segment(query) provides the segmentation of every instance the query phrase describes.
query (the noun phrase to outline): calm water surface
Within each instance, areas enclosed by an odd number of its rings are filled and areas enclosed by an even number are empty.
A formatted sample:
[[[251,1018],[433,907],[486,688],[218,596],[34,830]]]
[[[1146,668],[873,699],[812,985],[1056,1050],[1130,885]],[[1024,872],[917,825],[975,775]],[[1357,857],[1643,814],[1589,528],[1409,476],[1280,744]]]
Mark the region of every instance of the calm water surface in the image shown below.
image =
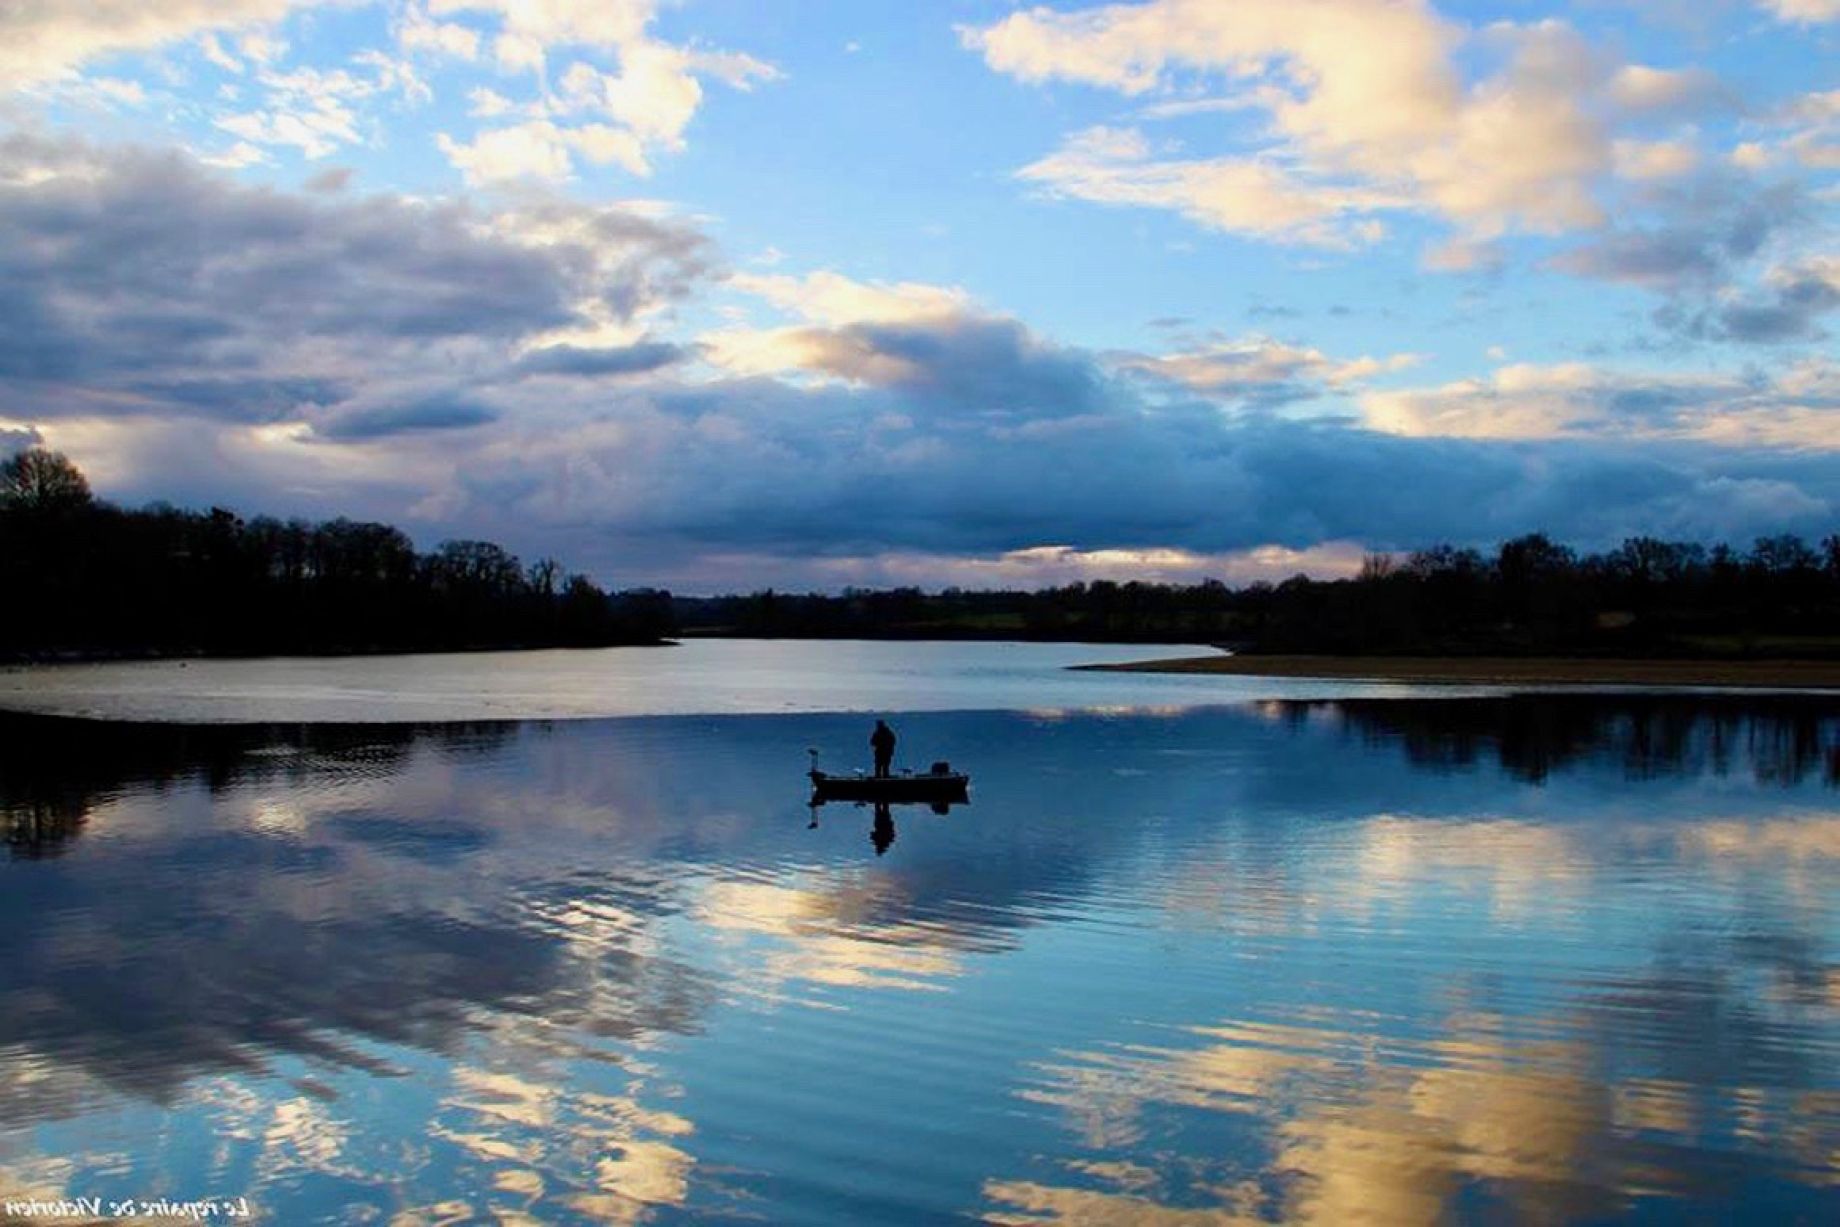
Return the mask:
[[[1072,671],[1069,666],[1203,655],[1211,649],[1195,645],[757,640],[691,640],[671,647],[355,657],[137,662],[0,668],[0,709],[133,720],[204,722],[391,722],[731,713],[1079,708],[1234,702],[1252,699],[1410,693],[1406,688],[1384,684]]]
[[[948,758],[974,773],[972,805],[936,812],[804,806],[804,747],[859,760],[868,722],[856,715],[710,716],[424,726],[139,726],[0,716],[0,795],[12,837],[0,879],[0,1193],[114,1198],[243,1196],[272,1222],[1001,1222],[1008,1223],[1833,1222],[1840,1211],[1840,715],[1821,699],[1548,697],[1267,702],[1155,713],[936,712],[897,717],[904,761]]]

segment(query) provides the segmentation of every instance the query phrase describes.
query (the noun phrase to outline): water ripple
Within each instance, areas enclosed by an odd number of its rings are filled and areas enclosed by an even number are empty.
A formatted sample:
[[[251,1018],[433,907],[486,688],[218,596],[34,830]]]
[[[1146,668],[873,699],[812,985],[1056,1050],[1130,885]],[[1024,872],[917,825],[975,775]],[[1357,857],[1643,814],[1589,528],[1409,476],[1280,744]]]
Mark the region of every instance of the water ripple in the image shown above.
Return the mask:
[[[1149,716],[985,712],[904,717],[903,740],[973,768],[971,807],[892,814],[893,842],[873,842],[871,811],[804,806],[802,747],[860,742],[859,719],[834,715],[468,726],[137,728],[8,722],[0,795],[11,851],[0,867],[0,1189],[130,1197],[200,1181],[249,1197],[276,1221],[637,1221],[740,1217],[803,1222],[1421,1222],[1445,1219],[1823,1221],[1840,1193],[1840,798],[1828,770],[1840,723],[1818,703],[1634,697],[1211,709]]]

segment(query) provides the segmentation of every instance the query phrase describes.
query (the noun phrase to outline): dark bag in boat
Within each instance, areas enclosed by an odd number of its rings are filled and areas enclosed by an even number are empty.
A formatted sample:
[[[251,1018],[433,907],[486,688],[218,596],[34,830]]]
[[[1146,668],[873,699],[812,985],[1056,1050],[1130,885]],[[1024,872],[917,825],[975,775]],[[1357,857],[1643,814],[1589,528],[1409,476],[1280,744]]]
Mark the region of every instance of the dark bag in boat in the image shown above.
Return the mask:
[[[948,761],[940,760],[933,763],[931,767],[931,774],[938,776],[950,774],[950,766]]]

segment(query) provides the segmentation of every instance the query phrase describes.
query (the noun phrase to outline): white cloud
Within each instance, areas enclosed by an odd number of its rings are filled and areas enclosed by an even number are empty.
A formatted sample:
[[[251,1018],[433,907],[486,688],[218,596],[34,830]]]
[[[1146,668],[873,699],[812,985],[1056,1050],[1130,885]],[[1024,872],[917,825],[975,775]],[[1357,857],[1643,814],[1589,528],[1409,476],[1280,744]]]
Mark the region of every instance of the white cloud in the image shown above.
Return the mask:
[[[1726,445],[1840,451],[1840,366],[1812,358],[1772,378],[1616,372],[1581,363],[1504,365],[1485,377],[1457,381],[1436,387],[1368,392],[1359,400],[1366,422],[1375,429],[1398,435],[1499,439],[1607,438],[1696,440]]]
[[[616,163],[639,175],[649,173],[648,152],[681,150],[685,132],[704,100],[702,77],[710,77],[742,91],[779,75],[774,67],[745,54],[677,46],[652,37],[648,31],[656,10],[655,0],[551,0],[537,5],[510,0],[433,0],[432,13],[489,12],[500,21],[492,50],[500,68],[508,72],[546,74],[552,54],[562,49],[610,54],[617,69],[574,58],[544,102],[549,113],[538,123],[479,135],[472,143],[441,137],[441,147],[472,182],[501,176],[486,173],[494,166],[518,166],[518,173],[554,180],[567,177],[570,168],[555,165],[558,154],[566,164],[572,151],[595,163]],[[497,93],[474,91],[475,114],[502,114]],[[572,127],[550,124],[557,115],[588,116],[589,122]]]
[[[398,46],[407,53],[424,52],[469,61],[475,60],[479,56],[481,36],[477,30],[463,24],[435,21],[422,9],[410,9],[396,28]]]
[[[1801,24],[1815,24],[1840,19],[1840,0],[1761,0],[1762,6],[1782,21]]]
[[[590,163],[597,165],[617,163],[635,175],[643,176],[650,173],[642,141],[629,130],[599,123],[591,123],[560,131],[567,145]]]
[[[268,161],[267,155],[258,147],[246,141],[239,141],[223,152],[200,156],[200,161],[209,166],[227,169],[241,169],[253,165],[261,164]]]
[[[1793,96],[1768,111],[1751,117],[1744,126],[1753,137],[1732,147],[1727,159],[1733,167],[1750,172],[1799,166],[1817,172],[1840,170],[1840,90],[1815,91]]]
[[[284,70],[264,64],[255,71],[254,80],[263,90],[262,105],[256,109],[219,115],[213,121],[216,126],[255,145],[294,147],[309,160],[328,156],[342,146],[360,144],[367,138],[361,112],[385,95],[398,94],[412,101],[426,101],[433,95],[409,62],[367,49],[351,57],[352,69],[302,66]]]
[[[215,121],[217,127],[238,137],[246,144],[291,146],[298,149],[303,157],[314,159],[330,156],[342,145],[356,143],[360,138],[355,126],[355,117],[350,110],[329,99],[321,99],[321,105],[293,110],[269,110],[222,116]]]
[[[67,75],[91,59],[119,52],[147,50],[205,32],[235,30],[278,21],[292,9],[318,0],[158,0],[83,0],[79,3],[11,3],[0,6],[0,81],[14,88]]]
[[[1459,238],[1453,238],[1427,248],[1420,262],[1428,269],[1446,272],[1487,272],[1499,269],[1504,261],[1501,246],[1497,241]]]
[[[1698,150],[1690,140],[1644,142],[1631,140],[1619,140],[1612,146],[1617,174],[1627,179],[1644,180],[1675,178],[1689,173],[1699,166]]]
[[[1611,101],[1626,111],[1645,114],[1668,113],[1695,109],[1710,104],[1724,104],[1730,101],[1729,92],[1714,74],[1703,69],[1663,70],[1636,63],[1619,67],[1609,79],[1608,94]]]
[[[444,133],[436,135],[437,145],[455,167],[473,184],[490,183],[525,178],[554,182],[564,182],[573,173],[570,158],[554,126],[547,123],[534,123],[483,132],[470,142],[461,142]]]
[[[52,88],[61,100],[78,105],[107,110],[144,107],[149,100],[149,95],[141,82],[120,78],[101,76],[83,76],[59,82]]]
[[[510,99],[495,90],[485,87],[477,87],[468,92],[468,114],[476,118],[498,118],[514,110],[516,106]]]
[[[1772,118],[1773,124],[1787,131],[1780,147],[1795,161],[1811,169],[1825,171],[1840,170],[1840,89],[1807,93],[1793,99]]]
[[[1406,198],[1372,189],[1305,179],[1277,158],[1241,157],[1187,160],[1155,158],[1141,131],[1098,126],[1071,136],[1059,151],[1022,168],[1019,177],[1040,184],[1053,193],[1105,204],[1147,206],[1176,210],[1197,223],[1214,228],[1321,246],[1347,247],[1379,238],[1380,224],[1360,215],[1407,204]]]
[[[288,43],[266,29],[255,29],[242,34],[237,39],[238,48],[246,58],[264,65],[273,64],[288,52]]]
[[[358,52],[351,60],[354,64],[371,69],[376,75],[375,93],[398,92],[411,103],[425,103],[433,100],[433,91],[422,78],[414,63],[407,57],[392,56],[382,51],[372,49]]]
[[[586,110],[604,114],[627,126],[640,140],[669,149],[680,148],[684,131],[700,106],[703,94],[701,84],[686,69],[689,55],[681,50],[656,43],[646,42],[633,45],[622,54],[622,70],[617,74],[603,73],[583,61],[574,62],[560,80],[560,91],[565,104],[573,110]]]
[[[1140,96],[1193,78],[1232,82],[1228,98],[1158,104],[1145,113],[1203,108],[1263,113],[1256,151],[1211,158],[1168,158],[1131,130],[1090,129],[1021,173],[1060,192],[1092,200],[1175,209],[1204,224],[1283,241],[1341,245],[1371,236],[1374,212],[1408,207],[1444,218],[1472,245],[1514,231],[1554,233],[1599,225],[1605,215],[1598,191],[1614,164],[1614,129],[1628,115],[1691,111],[1723,99],[1717,81],[1704,72],[1616,64],[1563,22],[1497,23],[1469,36],[1421,3],[1386,0],[1248,0],[1230,5],[1202,0],[1152,0],[1072,11],[1031,8],[960,36],[994,68],[1027,81],[1067,80]],[[1468,82],[1457,66],[1459,48],[1496,64]]]
[[[432,0],[431,11],[439,15],[470,11],[493,13],[501,19],[501,29],[494,46],[500,65],[509,69],[542,69],[546,50],[556,46],[587,46],[616,49],[642,39],[656,12],[656,0],[544,0],[540,3],[527,3],[522,0]]]
[[[225,72],[241,75],[245,70],[243,63],[228,52],[215,34],[208,33],[200,37],[199,44],[200,51],[207,61]]]
[[[1728,160],[1736,168],[1747,171],[1756,171],[1766,168],[1772,161],[1772,155],[1767,146],[1758,142],[1742,142],[1731,150]]]
[[[911,322],[948,317],[969,312],[973,303],[968,293],[960,288],[913,282],[862,282],[831,271],[817,271],[801,277],[783,274],[735,274],[728,280],[731,286],[762,299],[806,321],[835,327],[867,322]]]
[[[1403,352],[1380,359],[1367,356],[1351,360],[1334,360],[1318,349],[1287,344],[1269,338],[1254,337],[1163,355],[1121,355],[1114,360],[1121,369],[1171,383],[1207,395],[1272,400],[1297,399],[1320,394],[1325,388],[1338,389],[1384,374],[1407,369],[1421,361],[1418,355]]]
[[[697,338],[707,361],[724,371],[748,375],[805,371],[862,383],[895,383],[913,372],[903,359],[854,342],[842,332],[859,325],[950,327],[955,321],[976,319],[977,312],[970,295],[961,289],[914,282],[863,282],[832,271],[822,270],[805,275],[736,273],[728,277],[728,285],[800,321],[797,325],[762,328],[744,324],[706,332]]]
[[[617,163],[638,176],[650,173],[640,142],[628,131],[597,123],[566,129],[546,120],[537,120],[482,132],[469,142],[458,141],[444,132],[436,137],[438,147],[471,184],[486,185],[523,179],[562,184],[573,176],[575,154],[595,165]]]

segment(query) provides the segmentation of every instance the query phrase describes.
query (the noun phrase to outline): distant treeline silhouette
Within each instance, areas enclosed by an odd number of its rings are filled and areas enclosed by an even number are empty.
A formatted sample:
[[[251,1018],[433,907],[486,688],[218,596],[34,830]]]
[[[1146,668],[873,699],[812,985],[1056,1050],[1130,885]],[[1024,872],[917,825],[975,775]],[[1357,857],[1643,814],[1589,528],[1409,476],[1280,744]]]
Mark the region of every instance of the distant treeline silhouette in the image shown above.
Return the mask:
[[[1504,543],[1491,554],[1445,544],[1399,556],[1372,554],[1353,578],[1228,586],[1214,579],[1191,585],[1098,581],[1033,591],[904,588],[675,598],[654,588],[611,593],[547,560],[528,566],[489,541],[451,541],[423,555],[400,530],[381,524],[240,518],[220,508],[202,514],[159,505],[131,512],[94,500],[80,471],[58,454],[32,448],[0,466],[0,656],[364,652],[645,643],[676,633],[751,637],[984,638],[1217,643],[1252,652],[1423,655],[1565,655],[1691,657],[1840,657],[1840,533],[1813,545],[1792,534],[1761,538],[1746,549],[1636,537],[1605,553],[1582,554],[1535,532]]]
[[[220,507],[201,513],[159,505],[128,511],[94,499],[81,472],[58,453],[32,448],[0,466],[0,657],[83,655],[326,653],[654,643],[673,631],[670,595],[648,589],[611,594],[548,559],[527,566],[496,544],[453,540],[424,555],[396,527],[340,519],[322,523],[261,517],[246,521]]]
[[[1185,585],[1098,581],[1034,591],[896,590],[797,595],[774,592],[676,601],[678,622],[686,633],[797,637],[1004,637],[1104,641],[1209,642],[1253,652],[1421,655],[1576,655],[1712,657],[1840,656],[1840,535],[1828,536],[1818,548],[1795,536],[1764,537],[1746,549],[1636,537],[1605,553],[1581,554],[1538,533],[1505,542],[1492,555],[1444,544],[1401,557],[1372,555],[1356,577],[1328,581],[1302,577],[1232,589],[1217,580]]]

